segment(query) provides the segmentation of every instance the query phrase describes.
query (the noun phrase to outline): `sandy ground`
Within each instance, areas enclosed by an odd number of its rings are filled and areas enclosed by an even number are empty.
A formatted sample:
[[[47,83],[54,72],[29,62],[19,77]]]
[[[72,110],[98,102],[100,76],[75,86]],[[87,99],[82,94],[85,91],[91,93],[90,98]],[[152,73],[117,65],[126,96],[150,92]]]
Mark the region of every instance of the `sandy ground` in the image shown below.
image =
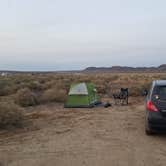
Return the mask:
[[[1,131],[0,136],[0,166],[130,166],[166,166],[166,135],[146,136],[144,132],[144,108],[142,100],[139,104],[133,104],[129,106],[116,106],[108,108],[80,109],[63,109],[62,105],[53,104],[46,106],[39,106],[35,108],[29,108],[27,115],[33,122],[33,127],[16,130],[15,132]]]

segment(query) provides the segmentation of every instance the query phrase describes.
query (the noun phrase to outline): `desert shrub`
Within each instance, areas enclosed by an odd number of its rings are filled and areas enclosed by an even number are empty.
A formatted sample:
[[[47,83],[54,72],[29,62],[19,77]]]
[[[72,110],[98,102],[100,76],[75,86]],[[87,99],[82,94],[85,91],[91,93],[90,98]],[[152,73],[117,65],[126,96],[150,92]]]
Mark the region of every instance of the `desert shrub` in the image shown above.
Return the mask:
[[[141,89],[141,90],[150,89],[151,83],[153,81],[148,82],[150,81],[143,83],[145,84],[140,85]]]
[[[51,89],[51,87],[55,86],[57,82],[54,80],[50,80],[52,81],[47,81],[43,86],[43,87],[45,90],[50,89]]]
[[[134,96],[135,97],[140,96],[142,91],[140,90],[142,90],[140,86],[134,86],[129,89],[129,94],[130,96]]]
[[[101,95],[105,94],[107,90],[107,87],[104,85],[97,85],[96,88],[98,93]]]
[[[5,128],[9,126],[15,126],[19,127],[21,126],[24,119],[23,109],[18,106],[19,105],[14,104],[14,102],[0,102],[0,128]]]
[[[118,75],[114,75],[110,77],[110,81],[114,81],[118,80],[119,76]]]
[[[69,91],[71,83],[69,79],[64,79],[63,82],[64,82],[64,86],[67,90],[68,91]]]
[[[29,81],[28,88],[30,88],[32,90],[38,91],[42,90],[42,87],[39,81],[31,81],[30,83]]]
[[[0,80],[0,96],[4,96],[9,95],[15,92],[16,91],[16,87],[12,82],[11,80]]]
[[[5,96],[10,94],[11,92],[10,86],[0,86],[0,96]]]
[[[44,92],[41,97],[41,100],[39,101],[44,102],[64,102],[66,99],[67,94],[66,96],[66,90],[57,88],[58,87],[54,87],[45,91]]]
[[[29,106],[33,106],[38,104],[38,102],[36,94],[32,92],[29,88],[23,88],[25,89],[20,89],[17,93],[15,98],[15,102],[20,105],[24,107]]]
[[[141,84],[143,85],[139,84],[141,85],[131,87],[130,90],[129,94],[131,95],[129,96],[135,96],[133,97],[141,96],[143,91],[143,90],[148,89],[149,89],[150,85],[151,84]]]

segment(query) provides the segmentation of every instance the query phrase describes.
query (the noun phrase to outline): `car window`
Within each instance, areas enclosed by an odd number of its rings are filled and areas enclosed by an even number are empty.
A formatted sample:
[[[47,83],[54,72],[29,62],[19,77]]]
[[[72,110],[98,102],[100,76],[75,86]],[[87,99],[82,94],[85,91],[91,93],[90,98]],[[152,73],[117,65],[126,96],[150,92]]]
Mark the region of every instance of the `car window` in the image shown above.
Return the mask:
[[[155,91],[154,95],[160,99],[166,99],[166,86],[159,86],[155,88]]]

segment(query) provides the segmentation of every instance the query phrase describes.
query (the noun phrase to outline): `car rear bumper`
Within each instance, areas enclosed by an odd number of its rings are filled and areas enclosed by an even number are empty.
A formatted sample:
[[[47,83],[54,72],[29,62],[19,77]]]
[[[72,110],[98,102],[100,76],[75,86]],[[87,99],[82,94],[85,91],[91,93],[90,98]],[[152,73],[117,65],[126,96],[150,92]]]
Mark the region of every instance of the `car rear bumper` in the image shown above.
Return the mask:
[[[165,132],[166,134],[166,117],[163,117],[160,112],[153,112],[149,113],[147,117],[148,119],[148,128],[153,131],[160,132]]]

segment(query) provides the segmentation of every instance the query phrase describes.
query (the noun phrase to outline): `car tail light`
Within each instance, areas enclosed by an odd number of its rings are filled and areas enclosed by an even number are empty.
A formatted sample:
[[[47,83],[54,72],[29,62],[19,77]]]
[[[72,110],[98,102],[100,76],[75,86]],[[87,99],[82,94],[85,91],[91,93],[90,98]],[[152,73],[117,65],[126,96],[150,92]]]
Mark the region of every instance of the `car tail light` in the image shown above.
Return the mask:
[[[147,110],[154,112],[158,112],[158,110],[156,106],[151,102],[153,101],[148,101],[147,104],[146,108],[147,106]]]

